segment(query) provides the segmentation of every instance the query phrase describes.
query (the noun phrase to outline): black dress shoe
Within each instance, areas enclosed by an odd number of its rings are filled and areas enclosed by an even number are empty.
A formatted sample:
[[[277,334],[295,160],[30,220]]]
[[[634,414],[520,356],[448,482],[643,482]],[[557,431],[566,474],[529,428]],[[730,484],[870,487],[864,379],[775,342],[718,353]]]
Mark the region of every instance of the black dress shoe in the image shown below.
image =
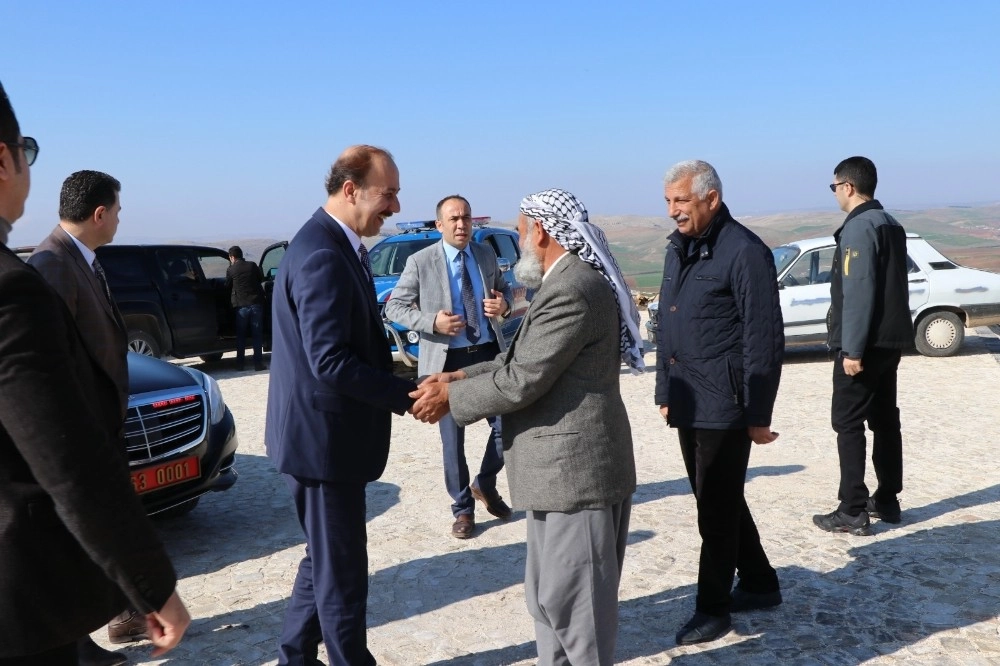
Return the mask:
[[[845,532],[857,536],[869,536],[873,534],[870,524],[869,516],[866,511],[862,511],[856,516],[851,516],[838,510],[828,514],[813,515],[813,523],[827,532]]]
[[[771,592],[760,593],[748,592],[737,586],[732,592],[732,601],[730,612],[734,613],[773,608],[781,604],[783,600],[780,590],[775,590]]]
[[[512,517],[512,510],[503,500],[502,496],[494,489],[491,491],[484,491],[474,484],[469,486],[471,493],[475,499],[483,503],[489,513],[503,521],[510,521]]]
[[[729,632],[731,628],[731,622],[730,615],[714,616],[698,611],[682,628],[676,635],[676,641],[678,645],[688,645],[712,641],[717,639]]]
[[[128,662],[128,658],[120,653],[109,651],[96,644],[89,636],[77,640],[78,660],[79,666],[120,666]]]
[[[890,503],[878,501],[873,497],[869,497],[866,506],[866,510],[870,517],[879,519],[884,522],[896,524],[901,522],[901,510],[898,500],[894,500]]]

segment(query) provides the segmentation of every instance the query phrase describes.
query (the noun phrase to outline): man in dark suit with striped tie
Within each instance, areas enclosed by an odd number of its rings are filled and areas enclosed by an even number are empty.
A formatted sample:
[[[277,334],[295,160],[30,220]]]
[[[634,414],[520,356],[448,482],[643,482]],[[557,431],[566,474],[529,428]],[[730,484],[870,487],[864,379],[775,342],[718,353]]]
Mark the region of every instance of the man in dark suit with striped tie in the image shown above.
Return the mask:
[[[328,198],[291,240],[279,268],[273,291],[273,341],[265,436],[266,451],[288,485],[307,544],[292,591],[279,644],[279,665],[317,665],[318,644],[324,642],[331,666],[374,666],[375,660],[365,644],[368,577],[365,487],[381,476],[388,458],[392,412],[403,414],[411,407],[414,382],[393,376],[391,352],[379,314],[367,251],[360,238],[377,235],[386,218],[399,211],[399,172],[390,154],[383,149],[363,145],[348,147],[332,166],[326,184]]]
[[[75,172],[65,179],[60,194],[59,223],[49,236],[40,243],[28,260],[56,290],[65,302],[79,329],[85,348],[95,363],[113,382],[118,391],[120,412],[106,424],[109,434],[119,442],[124,438],[123,426],[128,402],[127,336],[124,322],[110,293],[103,270],[96,256],[97,248],[112,241],[119,225],[121,184],[116,178],[98,171],[85,170]],[[133,610],[126,610],[108,625],[109,640],[116,643],[146,639],[145,617]],[[87,637],[78,646],[82,666],[114,666],[128,661],[123,655],[106,651]]]

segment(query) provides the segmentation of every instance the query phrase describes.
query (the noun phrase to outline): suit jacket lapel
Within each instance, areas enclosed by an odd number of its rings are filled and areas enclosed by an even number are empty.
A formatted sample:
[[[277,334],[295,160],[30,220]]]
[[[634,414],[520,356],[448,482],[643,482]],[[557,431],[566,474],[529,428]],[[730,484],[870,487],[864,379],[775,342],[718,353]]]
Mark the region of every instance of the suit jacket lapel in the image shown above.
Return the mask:
[[[119,310],[113,300],[109,300],[109,295],[102,286],[91,265],[88,265],[80,250],[66,232],[63,229],[62,233],[55,234],[55,238],[72,259],[76,268],[83,275],[83,281],[89,284],[94,296],[106,313],[120,329],[125,330],[125,325]]]
[[[378,307],[373,286],[360,262],[357,251],[351,244],[347,236],[336,221],[320,207],[314,215],[315,219],[329,232],[344,254],[346,262],[350,265],[359,288],[368,296],[366,300],[370,313],[381,325],[381,318],[378,313]]]

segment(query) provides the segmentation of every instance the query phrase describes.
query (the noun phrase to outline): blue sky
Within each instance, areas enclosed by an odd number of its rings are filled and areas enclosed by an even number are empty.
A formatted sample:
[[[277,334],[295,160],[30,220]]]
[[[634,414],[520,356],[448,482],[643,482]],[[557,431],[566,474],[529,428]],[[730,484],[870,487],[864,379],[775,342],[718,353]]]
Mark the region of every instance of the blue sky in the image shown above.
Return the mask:
[[[56,223],[59,188],[68,173],[85,168],[106,171],[123,181],[121,241],[290,236],[325,199],[324,174],[344,146],[360,142],[384,146],[394,153],[401,172],[401,220],[430,218],[438,198],[457,192],[471,199],[474,214],[510,221],[523,194],[559,186],[575,192],[594,214],[664,215],[661,174],[678,159],[701,158],[714,163],[723,179],[725,200],[737,215],[837,207],[826,186],[838,160],[861,153],[874,159],[880,171],[879,198],[889,207],[997,202],[1000,184],[1000,3],[986,1],[842,3],[796,2],[371,2],[79,2],[19,1],[0,8],[5,46],[0,75],[26,133],[42,146],[25,215],[15,226],[11,244],[34,244]]]

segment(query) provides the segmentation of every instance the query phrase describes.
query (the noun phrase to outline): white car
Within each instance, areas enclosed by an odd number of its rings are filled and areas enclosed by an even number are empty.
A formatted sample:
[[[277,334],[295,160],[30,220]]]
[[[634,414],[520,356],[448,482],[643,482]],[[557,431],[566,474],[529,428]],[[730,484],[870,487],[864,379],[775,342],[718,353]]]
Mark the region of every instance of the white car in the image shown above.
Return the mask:
[[[918,351],[926,356],[946,356],[956,353],[963,340],[964,328],[1000,324],[1000,274],[959,266],[942,255],[917,234],[907,233],[907,244],[909,283],[909,304],[915,327],[915,344]],[[827,324],[831,304],[830,287],[830,272],[835,250],[835,241],[832,236],[793,242],[774,248],[773,252],[777,273],[786,344],[826,342]]]

